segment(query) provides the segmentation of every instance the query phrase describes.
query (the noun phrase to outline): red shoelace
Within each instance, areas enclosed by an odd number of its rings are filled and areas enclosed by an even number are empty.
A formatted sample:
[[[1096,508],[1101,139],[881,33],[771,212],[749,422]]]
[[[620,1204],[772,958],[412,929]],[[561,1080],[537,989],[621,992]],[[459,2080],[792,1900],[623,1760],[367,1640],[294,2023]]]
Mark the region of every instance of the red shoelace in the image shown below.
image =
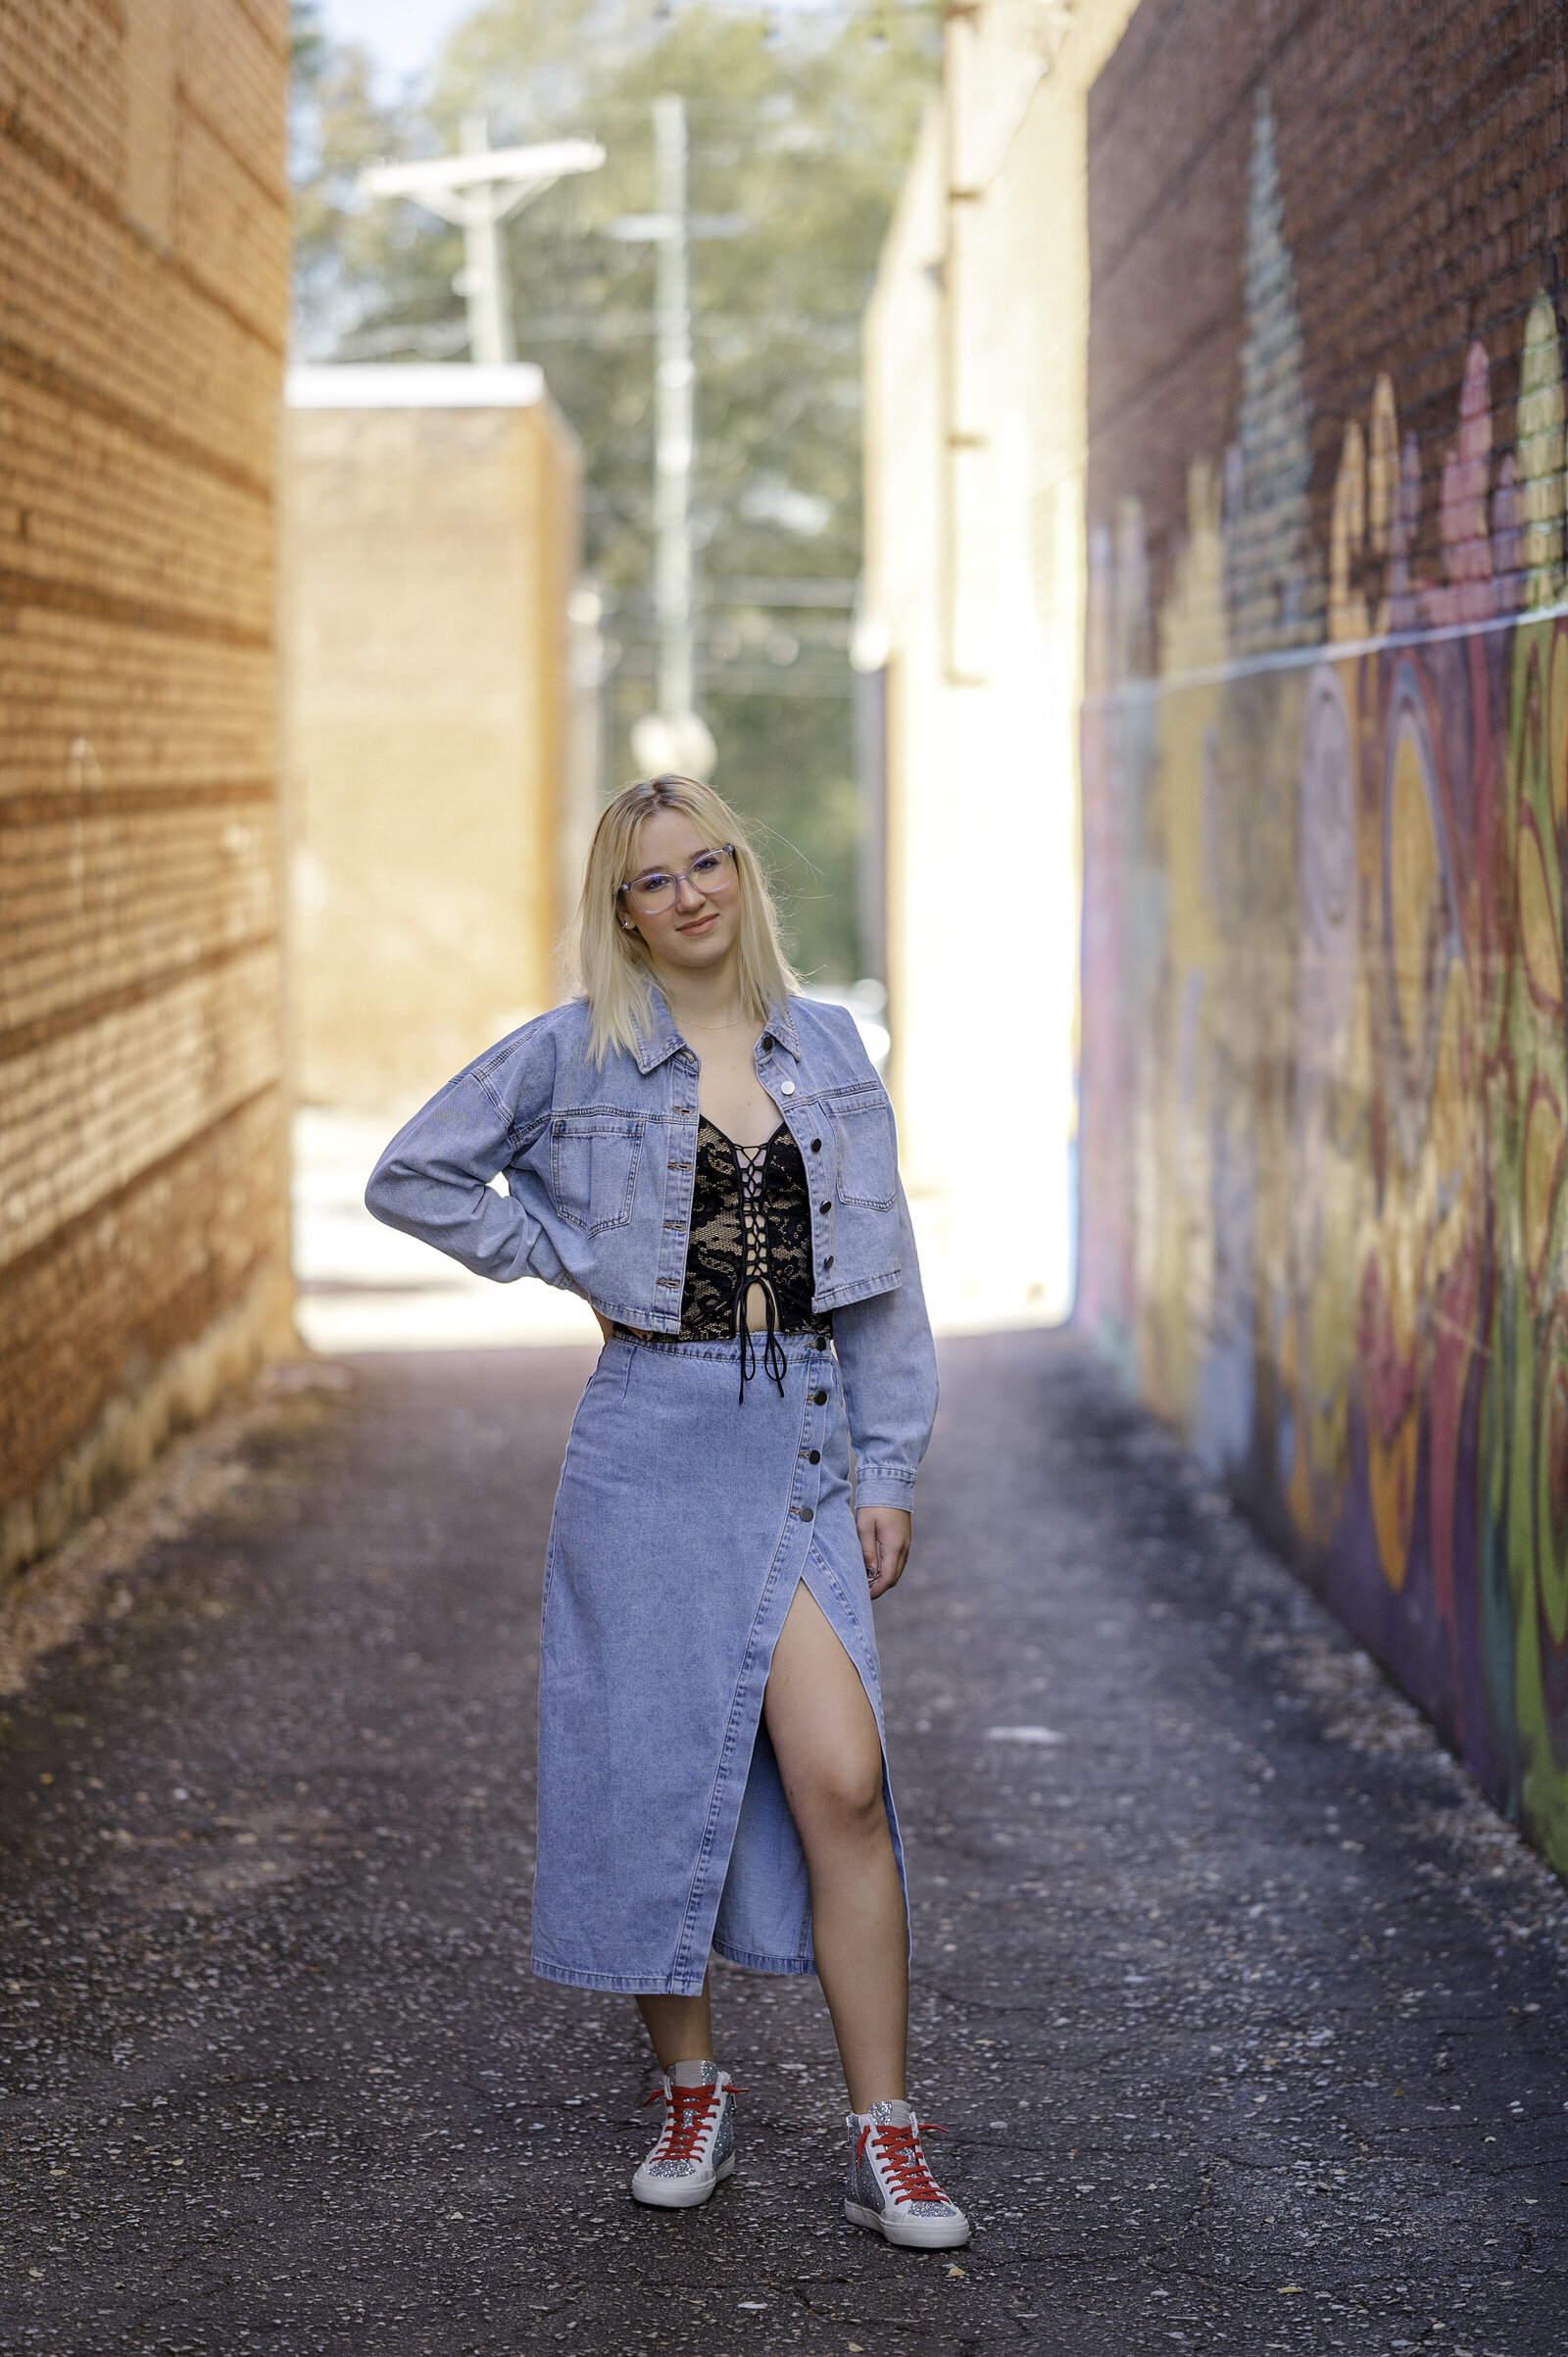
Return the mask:
[[[921,2133],[947,2133],[938,2123],[915,2123],[906,2127],[877,2124],[863,2128],[857,2143],[855,2159],[858,2163],[868,2139],[874,2137],[873,2158],[880,2160],[893,2186],[896,2202],[944,2201],[948,2198],[929,2171],[918,2140]]]
[[[732,2087],[727,2091],[716,2086],[687,2087],[675,2085],[668,2089],[663,2133],[652,2158],[686,2162],[695,2157],[697,2143],[708,2128],[710,2109],[720,2100],[723,2092],[746,2091]],[[656,2087],[644,2100],[650,2104],[665,2095],[664,2087]]]

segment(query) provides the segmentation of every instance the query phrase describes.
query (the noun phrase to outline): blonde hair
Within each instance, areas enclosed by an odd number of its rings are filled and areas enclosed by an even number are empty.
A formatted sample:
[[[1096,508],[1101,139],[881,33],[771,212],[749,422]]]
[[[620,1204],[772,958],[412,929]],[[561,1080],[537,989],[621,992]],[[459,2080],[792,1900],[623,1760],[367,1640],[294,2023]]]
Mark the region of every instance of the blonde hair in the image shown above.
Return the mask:
[[[740,984],[747,1010],[760,1024],[799,985],[780,943],[777,913],[765,876],[739,819],[712,786],[679,774],[665,774],[627,786],[609,804],[598,821],[589,851],[574,930],[575,961],[580,987],[591,1013],[590,1055],[601,1064],[612,1046],[634,1055],[651,1025],[650,984],[653,980],[643,937],[619,924],[618,888],[628,879],[641,827],[655,811],[671,810],[687,816],[712,847],[732,847],[742,912],[737,947]]]

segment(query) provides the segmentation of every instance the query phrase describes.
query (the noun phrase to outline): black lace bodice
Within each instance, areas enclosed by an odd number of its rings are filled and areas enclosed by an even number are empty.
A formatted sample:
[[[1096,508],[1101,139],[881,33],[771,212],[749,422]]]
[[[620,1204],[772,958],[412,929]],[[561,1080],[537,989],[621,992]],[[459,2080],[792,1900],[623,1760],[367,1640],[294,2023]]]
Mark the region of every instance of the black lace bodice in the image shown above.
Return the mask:
[[[680,1340],[730,1339],[740,1331],[745,1292],[753,1281],[771,1291],[774,1326],[781,1332],[831,1334],[831,1316],[812,1311],[813,1279],[810,1220],[805,1168],[799,1148],[782,1123],[761,1148],[741,1151],[706,1117],[700,1122],[680,1331]]]
[[[745,1301],[751,1284],[761,1286],[767,1304],[766,1369],[777,1378],[782,1367],[775,1336],[794,1332],[831,1338],[832,1315],[812,1310],[813,1279],[810,1217],[806,1172],[799,1148],[782,1122],[761,1148],[739,1150],[717,1126],[703,1117],[699,1129],[679,1340],[688,1342],[749,1338]],[[752,1368],[749,1352],[743,1367],[742,1392]]]

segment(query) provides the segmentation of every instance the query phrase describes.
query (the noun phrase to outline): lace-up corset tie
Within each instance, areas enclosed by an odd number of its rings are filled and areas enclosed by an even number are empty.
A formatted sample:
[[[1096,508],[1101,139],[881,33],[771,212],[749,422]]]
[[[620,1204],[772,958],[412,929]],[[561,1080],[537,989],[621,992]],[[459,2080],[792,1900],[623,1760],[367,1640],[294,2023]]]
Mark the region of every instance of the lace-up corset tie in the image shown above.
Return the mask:
[[[741,1148],[706,1116],[700,1121],[679,1341],[742,1340],[740,1398],[758,1370],[759,1354],[750,1322],[749,1296],[754,1284],[762,1295],[765,1336],[760,1363],[782,1393],[787,1364],[781,1336],[808,1333],[820,1340],[832,1337],[831,1313],[814,1311],[810,1216],[806,1172],[799,1147],[782,1122],[760,1147]]]

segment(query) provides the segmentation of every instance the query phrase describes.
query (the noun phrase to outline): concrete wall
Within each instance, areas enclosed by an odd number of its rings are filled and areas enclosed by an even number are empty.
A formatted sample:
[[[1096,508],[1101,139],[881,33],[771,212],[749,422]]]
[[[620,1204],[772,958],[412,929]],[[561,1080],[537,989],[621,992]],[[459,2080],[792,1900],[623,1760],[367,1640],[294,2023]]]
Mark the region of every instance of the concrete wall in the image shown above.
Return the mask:
[[[936,1316],[946,1326],[1061,1317],[1070,1302],[1077,974],[1077,716],[1081,657],[1088,250],[1084,171],[1085,92],[1128,15],[1130,0],[1085,0],[1072,17],[1030,0],[994,0],[950,16],[944,90],[929,119],[884,254],[866,335],[868,551],[858,661],[886,663],[888,979],[902,1154]],[[993,1108],[1003,1127],[954,1117],[957,1088],[966,1106]]]
[[[281,1328],[286,1309],[277,927],[273,502],[274,427],[285,327],[288,226],[282,159],[289,15],[281,0],[0,0],[0,1580],[35,1554]]]
[[[303,1100],[380,1112],[420,1101],[479,1049],[560,998],[556,946],[566,914],[560,846],[568,827],[567,601],[578,558],[577,450],[531,368],[491,370],[453,367],[298,370],[290,379],[287,444],[287,693],[294,819],[295,1001]]]
[[[1261,1518],[1560,1867],[1568,1867],[1568,594],[1564,545],[1564,12],[1442,0],[1399,11],[1314,5],[1279,21],[1248,0],[1145,0],[1091,96],[1090,620],[1086,712],[1082,1318]]]

